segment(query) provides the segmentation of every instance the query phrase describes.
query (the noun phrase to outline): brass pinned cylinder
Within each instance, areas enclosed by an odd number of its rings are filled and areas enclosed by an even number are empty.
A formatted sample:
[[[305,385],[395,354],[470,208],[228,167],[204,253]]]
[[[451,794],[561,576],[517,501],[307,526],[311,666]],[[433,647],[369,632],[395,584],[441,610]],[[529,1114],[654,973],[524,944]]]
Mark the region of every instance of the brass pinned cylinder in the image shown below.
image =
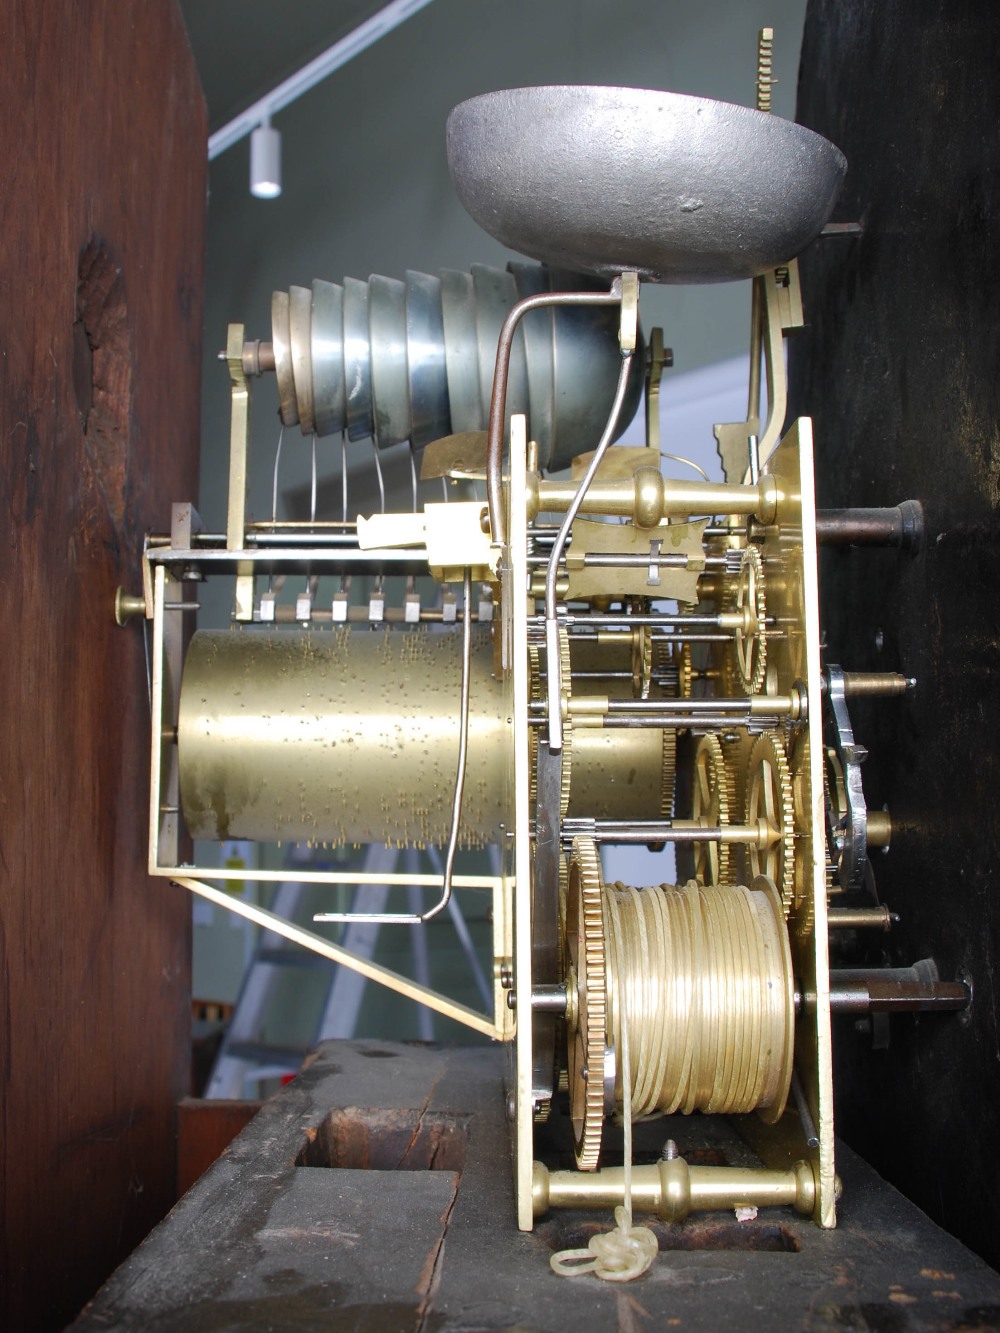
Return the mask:
[[[182,810],[191,837],[211,840],[308,841],[336,846],[380,842],[401,846],[443,845],[448,841],[458,750],[462,636],[455,632],[426,629],[380,632],[342,627],[332,631],[265,630],[201,631],[194,636],[185,661],[179,710],[178,743]],[[571,763],[575,803],[595,818],[655,818],[663,815],[663,792],[671,790],[672,733],[636,730],[611,748],[605,732],[582,729]],[[512,737],[501,684],[493,677],[489,630],[473,629],[468,760],[459,836],[460,846],[479,847],[499,841],[507,817],[504,804]]]
[[[424,630],[380,632],[342,628],[332,631],[201,631],[192,638],[183,673],[178,731],[181,800],[187,828],[194,838],[308,841],[335,845],[383,842],[407,847],[447,843],[458,755],[462,641],[459,634]],[[460,845],[481,846],[500,838],[510,737],[500,683],[494,679],[488,630],[473,629],[468,759],[460,828]]]

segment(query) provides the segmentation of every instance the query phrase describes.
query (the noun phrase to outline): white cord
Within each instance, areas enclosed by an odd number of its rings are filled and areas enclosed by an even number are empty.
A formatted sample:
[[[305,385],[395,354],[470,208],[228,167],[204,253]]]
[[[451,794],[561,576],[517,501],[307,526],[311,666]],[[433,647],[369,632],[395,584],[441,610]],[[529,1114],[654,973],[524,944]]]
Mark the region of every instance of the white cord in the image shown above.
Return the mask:
[[[341,448],[342,476],[342,520],[345,525],[347,522],[348,498],[347,455],[347,438],[346,433],[342,432]]]
[[[658,1252],[658,1242],[655,1234],[647,1227],[632,1225],[632,1150],[631,1077],[627,1025],[624,1021],[620,1026],[620,1049],[622,1072],[622,1106],[624,1137],[624,1203],[615,1208],[616,1230],[592,1236],[587,1247],[558,1251],[550,1256],[550,1266],[557,1275],[571,1278],[591,1272],[602,1281],[627,1282],[639,1277],[650,1267]],[[621,933],[614,931],[608,940],[615,949]],[[621,970],[616,967],[616,976],[622,976]]]
[[[315,524],[316,514],[317,486],[317,460],[316,449],[317,437],[313,433],[311,445],[311,489],[310,522]]]
[[[378,482],[381,504],[381,513],[385,514],[385,492],[383,475],[379,455],[379,448],[377,442],[373,440],[374,459]]]
[[[276,525],[276,519],[279,473],[283,439],[283,422],[280,427],[275,456],[273,474],[272,505],[272,526]],[[273,572],[268,576],[268,593],[274,592],[274,577]]]
[[[685,465],[699,473],[706,482],[710,481],[708,474],[701,466],[692,460],[682,456],[660,450],[660,458],[674,461]]]
[[[418,506],[418,479],[415,460],[415,453],[411,442],[409,448],[409,455],[412,483],[413,512],[417,514]]]
[[[276,523],[276,517],[279,473],[279,468],[281,456],[283,439],[283,423],[280,428],[276,450],[273,473],[272,510],[272,523]]]

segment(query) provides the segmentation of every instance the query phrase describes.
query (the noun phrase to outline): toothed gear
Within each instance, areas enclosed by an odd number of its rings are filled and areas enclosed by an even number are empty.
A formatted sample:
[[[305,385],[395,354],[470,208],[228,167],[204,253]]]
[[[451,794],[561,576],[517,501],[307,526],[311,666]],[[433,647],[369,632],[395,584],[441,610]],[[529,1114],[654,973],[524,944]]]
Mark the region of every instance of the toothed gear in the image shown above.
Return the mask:
[[[690,698],[692,694],[693,670],[692,658],[690,645],[686,644],[682,645],[674,644],[674,659],[677,669],[677,698]]]
[[[530,692],[532,700],[544,699],[546,695],[546,676],[543,670],[542,659],[543,644],[539,642],[530,642],[528,648]],[[568,633],[564,626],[559,626],[558,631],[562,687],[567,696],[572,693],[571,661]]]
[[[676,674],[671,654],[671,646],[665,639],[652,639],[651,686],[651,697],[674,697]],[[652,688],[655,681],[655,690]]]
[[[763,565],[759,550],[752,545],[743,550],[736,590],[736,611],[745,615],[749,623],[734,630],[734,642],[737,668],[743,688],[750,694],[759,694],[764,682],[767,652],[766,629],[766,610]]]
[[[794,817],[797,829],[808,829],[811,823],[811,806],[809,794],[810,748],[808,730],[802,729],[788,752],[792,780]],[[811,903],[811,858],[801,855],[796,858],[794,898],[793,910],[798,915],[797,926],[800,930],[807,924],[811,925],[813,914]],[[824,840],[825,887],[828,895],[835,881],[836,868],[831,856],[830,846]],[[824,765],[822,780],[825,801],[829,803],[828,774]]]
[[[748,843],[746,850],[748,878],[764,875],[773,880],[779,891],[787,918],[795,901],[795,845],[793,788],[789,765],[779,732],[766,732],[757,739],[751,750],[747,784],[746,824],[756,824],[761,818],[767,823],[771,836],[771,843],[764,851]]]
[[[656,639],[653,643],[653,658],[652,669],[656,682],[657,697],[668,698],[678,698],[680,687],[678,660],[673,651],[675,646],[663,639]]]
[[[565,819],[570,798],[572,775],[572,722],[568,715],[563,721],[563,739],[559,817]],[[540,645],[529,644],[529,663],[532,700],[546,698],[545,677],[541,668]],[[539,733],[539,727],[530,727],[529,732],[529,808],[534,811],[537,801],[537,760]],[[558,630],[560,654],[561,679],[565,696],[569,697],[571,693],[571,663],[568,634],[564,626]]]
[[[573,747],[573,731],[571,719],[565,718],[563,722],[563,738],[559,818],[566,818],[571,791]],[[540,727],[532,727],[529,731],[529,808],[534,811],[537,801],[537,759]]]
[[[541,683],[541,644],[537,642],[530,642],[528,646],[530,697],[533,701],[542,698]]]
[[[602,875],[597,848],[592,839],[577,836],[573,841],[567,902],[567,942],[570,956],[566,980],[575,990],[575,1002],[568,1005],[568,1081],[577,1168],[587,1171],[595,1170],[599,1162],[605,1107],[604,1075],[607,1023],[607,983]]]
[[[735,579],[739,576],[744,553],[744,549],[730,547],[725,550],[724,554],[725,566],[724,565],[726,575]]]
[[[560,961],[562,970],[565,970],[565,956],[566,921],[569,878],[569,857],[560,852],[558,864],[559,940]]]
[[[732,785],[734,800],[730,807],[732,816],[735,820],[744,812],[746,804],[747,777],[751,750],[755,739],[745,727],[735,727],[730,730],[720,734],[724,760]]]
[[[664,727],[662,733],[661,788],[660,813],[662,818],[669,819],[673,809],[676,771],[676,730]]]
[[[652,680],[654,654],[651,629],[647,626],[641,626],[633,631],[632,644],[632,657],[633,691],[636,698],[649,699]]]
[[[692,819],[702,827],[720,827],[728,824],[735,809],[735,786],[726,765],[722,746],[717,736],[711,734],[701,737],[695,749],[692,800]],[[702,842],[694,844],[694,865],[696,877],[703,885],[730,884],[731,843],[721,842]]]

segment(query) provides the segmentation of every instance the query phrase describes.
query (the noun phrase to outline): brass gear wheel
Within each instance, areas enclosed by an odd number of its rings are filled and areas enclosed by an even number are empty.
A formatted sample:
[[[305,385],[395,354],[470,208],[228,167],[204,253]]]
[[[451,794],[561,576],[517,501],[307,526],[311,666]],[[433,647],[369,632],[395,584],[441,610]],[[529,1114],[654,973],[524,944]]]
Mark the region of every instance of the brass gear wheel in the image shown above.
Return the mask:
[[[541,698],[541,645],[537,642],[529,642],[528,647],[529,673],[529,691],[530,697],[533,701]]]
[[[752,844],[746,846],[747,879],[763,874],[774,882],[781,896],[786,920],[794,904],[796,871],[794,799],[792,779],[780,732],[766,732],[758,738],[751,749],[748,773],[745,822],[752,825],[764,819],[770,834],[770,845],[762,850]]]
[[[693,669],[690,646],[657,639],[653,641],[651,671],[656,680],[655,691],[651,684],[644,697],[677,698],[690,697],[692,691]]]
[[[572,845],[567,902],[566,941],[569,956],[567,970],[567,1056],[571,1122],[573,1126],[577,1168],[587,1171],[595,1170],[599,1162],[605,1107],[604,1073],[607,1024],[607,979],[602,875],[597,848],[592,839],[577,836]]]
[[[660,812],[661,818],[670,819],[673,810],[676,774],[676,761],[677,735],[676,730],[664,727],[662,733],[663,738],[662,746]]]
[[[797,829],[814,828],[813,838],[817,835],[812,819],[809,797],[810,744],[808,730],[802,729],[788,753],[792,779],[794,815]],[[795,928],[800,936],[812,931],[814,920],[811,877],[812,867],[811,855],[815,852],[815,844],[810,850],[810,855],[797,855],[796,863],[793,912],[795,916]],[[825,887],[828,896],[835,883],[836,872],[826,841],[825,836],[819,841],[825,850]],[[828,799],[827,774],[824,768],[823,778],[824,798]]]
[[[731,780],[734,800],[730,807],[732,818],[737,818],[745,811],[746,799],[746,786],[750,755],[755,738],[748,731],[745,727],[736,727],[720,734],[726,768]]]
[[[650,697],[672,697],[674,688],[670,681],[671,673],[670,669],[673,665],[671,654],[671,645],[663,639],[654,639],[652,643]]]
[[[644,699],[660,697],[678,697],[678,692],[684,690],[690,695],[691,665],[690,648],[681,649],[687,656],[682,664],[672,654],[671,645],[663,639],[654,639],[651,627],[641,626],[633,632],[632,652],[634,696]],[[671,683],[669,677],[672,673],[676,683]]]
[[[528,643],[530,695],[533,701],[543,699],[546,694],[546,679],[542,659],[542,644],[537,642]],[[558,630],[561,676],[563,684],[563,689],[567,696],[571,694],[572,670],[568,632],[564,626],[560,626]]]
[[[692,694],[693,668],[691,648],[689,644],[675,644],[673,646],[673,656],[677,671],[677,698],[690,698]]]
[[[560,949],[560,957],[563,968],[565,971],[565,949],[567,904],[569,881],[569,858],[561,852],[559,858],[558,882]]]
[[[763,563],[758,549],[751,545],[743,551],[736,585],[735,610],[743,615],[745,623],[734,630],[734,643],[737,669],[742,686],[750,695],[759,693],[764,683],[767,657],[766,616]]]
[[[735,811],[735,785],[726,763],[722,743],[713,733],[701,737],[696,746],[694,757],[692,795],[692,815],[694,822],[704,827],[719,827],[729,823]],[[731,844],[724,842],[699,842],[694,845],[694,868],[696,878],[704,885],[730,884]]]

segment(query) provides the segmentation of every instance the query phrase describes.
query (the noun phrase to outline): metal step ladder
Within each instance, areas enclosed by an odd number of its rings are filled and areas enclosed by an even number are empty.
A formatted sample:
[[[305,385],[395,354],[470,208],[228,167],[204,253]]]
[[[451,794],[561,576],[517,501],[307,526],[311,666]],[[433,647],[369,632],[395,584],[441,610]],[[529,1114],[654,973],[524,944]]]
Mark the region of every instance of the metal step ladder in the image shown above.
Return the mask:
[[[257,1098],[261,1082],[296,1074],[308,1050],[322,1039],[355,1037],[367,981],[365,977],[289,943],[272,931],[263,930],[245,972],[235,1007],[206,1088],[205,1097],[232,1099]],[[281,1047],[262,1040],[281,976],[290,968],[315,970],[318,966],[329,973],[328,986],[307,1047]],[[477,953],[457,895],[452,895],[447,910],[485,1009],[492,1009],[493,989]],[[412,849],[397,849],[375,844],[366,848],[359,871],[372,875],[418,872],[420,853]],[[277,885],[271,910],[300,925],[309,925],[310,886],[291,878]],[[347,923],[340,944],[367,961],[373,959],[378,944],[380,924],[361,920]],[[385,884],[369,883],[356,886],[350,908],[352,914],[375,914],[385,911],[390,889]],[[430,985],[430,965],[426,932],[420,927],[409,928],[413,978],[422,985]],[[434,1014],[421,1005],[417,1017],[419,1040],[434,1040]],[[408,911],[418,915],[423,903],[421,887],[413,885],[408,887]],[[441,857],[436,847],[424,850],[435,873],[442,874]],[[500,857],[491,851],[496,874]],[[293,864],[303,864],[292,851]]]

